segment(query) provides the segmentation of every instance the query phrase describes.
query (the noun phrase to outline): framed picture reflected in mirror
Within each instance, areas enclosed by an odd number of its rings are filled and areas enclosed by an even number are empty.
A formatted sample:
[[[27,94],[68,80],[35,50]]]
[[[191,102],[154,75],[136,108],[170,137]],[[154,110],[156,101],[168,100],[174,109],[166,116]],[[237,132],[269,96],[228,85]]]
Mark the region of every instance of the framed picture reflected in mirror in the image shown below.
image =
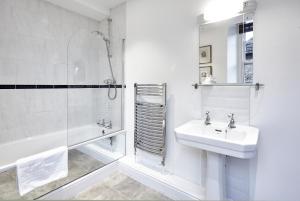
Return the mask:
[[[212,77],[213,73],[213,71],[212,66],[201,66],[199,67],[200,79],[200,83],[204,82],[208,77]]]
[[[205,64],[212,63],[212,46],[210,45],[206,45],[208,46],[202,46],[199,48],[200,58],[200,64]]]

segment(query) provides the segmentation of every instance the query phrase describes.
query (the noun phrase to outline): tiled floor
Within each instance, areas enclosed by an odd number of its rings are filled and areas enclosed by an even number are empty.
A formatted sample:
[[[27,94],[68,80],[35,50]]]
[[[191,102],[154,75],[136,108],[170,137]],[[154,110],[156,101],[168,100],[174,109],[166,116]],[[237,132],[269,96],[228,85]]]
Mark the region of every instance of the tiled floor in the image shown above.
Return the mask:
[[[115,173],[106,179],[102,182],[87,190],[78,194],[73,200],[172,200],[167,197],[154,190],[153,190],[142,184],[134,180],[119,172]]]
[[[15,169],[5,172],[0,174],[0,200],[30,200],[35,199],[72,181],[105,165],[104,164],[86,155],[81,152],[76,150],[69,151],[69,173],[68,177],[59,180],[38,188],[22,197],[19,195],[17,187],[16,178],[16,173]],[[77,200],[170,200],[170,199],[161,194],[130,178],[123,174],[116,172],[116,173],[107,178],[97,185],[77,195],[74,199]]]
[[[22,197],[19,195],[16,180],[16,173],[15,169],[2,173],[0,173],[0,200],[17,200],[21,199],[30,200],[35,199],[62,186],[78,178],[99,168],[104,166],[104,164],[100,162],[77,150],[70,150],[69,153],[69,173],[68,177],[59,180],[46,185],[36,189]]]

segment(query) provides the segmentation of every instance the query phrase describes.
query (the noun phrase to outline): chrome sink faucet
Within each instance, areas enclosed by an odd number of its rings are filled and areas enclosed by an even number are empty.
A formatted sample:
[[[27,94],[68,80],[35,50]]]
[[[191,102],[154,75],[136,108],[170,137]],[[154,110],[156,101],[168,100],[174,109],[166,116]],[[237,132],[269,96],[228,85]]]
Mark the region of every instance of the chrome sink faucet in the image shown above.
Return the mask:
[[[228,115],[228,118],[230,118],[229,125],[228,123],[228,128],[232,129],[235,128],[236,128],[235,123],[234,114],[232,113]]]
[[[210,125],[211,124],[210,120],[211,120],[210,116],[210,112],[208,110],[205,114],[206,116],[204,124],[206,125]]]

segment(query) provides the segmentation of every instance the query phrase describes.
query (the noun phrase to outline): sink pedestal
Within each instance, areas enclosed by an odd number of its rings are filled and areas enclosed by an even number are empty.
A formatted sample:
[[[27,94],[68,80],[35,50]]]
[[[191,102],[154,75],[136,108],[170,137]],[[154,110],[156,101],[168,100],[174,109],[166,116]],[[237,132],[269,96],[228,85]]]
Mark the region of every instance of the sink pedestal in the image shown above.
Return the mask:
[[[234,157],[242,159],[249,159],[255,157],[256,153],[257,145],[259,134],[259,130],[256,128],[248,126],[236,125],[235,129],[229,129],[227,123],[217,122],[213,122],[209,125],[206,125],[204,120],[193,120],[175,129],[176,139],[181,144],[203,150],[207,151],[206,186],[206,200],[222,200],[226,199],[225,170],[225,162],[226,156]]]
[[[207,165],[206,192],[206,200],[222,200],[226,199],[225,182],[225,155],[223,155],[212,152],[207,151]]]

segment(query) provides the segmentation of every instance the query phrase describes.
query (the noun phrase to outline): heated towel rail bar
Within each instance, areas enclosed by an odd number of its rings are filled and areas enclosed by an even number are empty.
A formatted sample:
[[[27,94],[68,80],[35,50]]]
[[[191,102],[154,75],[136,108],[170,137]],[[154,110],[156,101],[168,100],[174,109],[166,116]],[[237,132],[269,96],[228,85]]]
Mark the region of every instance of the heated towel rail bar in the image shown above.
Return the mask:
[[[165,165],[165,146],[166,124],[166,90],[167,85],[166,83],[162,84],[135,84],[135,120],[134,139],[135,155],[138,149],[157,155],[162,156],[162,165]]]

